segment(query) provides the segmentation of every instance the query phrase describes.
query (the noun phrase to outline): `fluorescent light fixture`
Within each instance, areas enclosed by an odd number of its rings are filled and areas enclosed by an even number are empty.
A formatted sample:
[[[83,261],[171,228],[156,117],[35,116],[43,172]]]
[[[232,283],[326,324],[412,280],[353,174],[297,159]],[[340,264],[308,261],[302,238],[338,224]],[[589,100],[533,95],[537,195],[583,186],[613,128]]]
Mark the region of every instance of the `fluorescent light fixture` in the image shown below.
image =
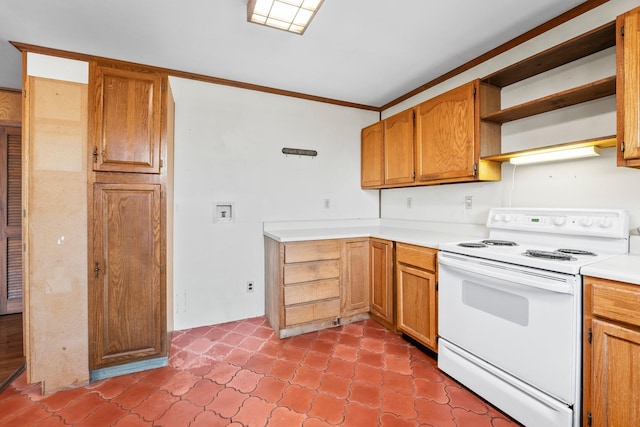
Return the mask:
[[[249,0],[247,6],[247,21],[276,28],[299,34],[303,34],[305,30],[324,0]]]
[[[595,146],[584,147],[552,151],[544,151],[536,153],[535,151],[530,154],[524,154],[520,156],[513,157],[509,160],[511,164],[517,165],[547,162],[580,158],[587,157],[599,156],[599,148]]]

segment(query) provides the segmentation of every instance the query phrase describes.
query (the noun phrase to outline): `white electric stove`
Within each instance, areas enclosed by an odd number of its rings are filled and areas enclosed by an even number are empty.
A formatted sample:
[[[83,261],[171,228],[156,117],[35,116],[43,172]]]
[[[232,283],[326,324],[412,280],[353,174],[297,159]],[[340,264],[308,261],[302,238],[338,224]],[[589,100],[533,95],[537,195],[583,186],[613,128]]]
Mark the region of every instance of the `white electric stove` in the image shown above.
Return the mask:
[[[629,247],[628,215],[622,210],[600,209],[551,209],[497,208],[491,210],[487,223],[490,235],[487,239],[441,244],[438,256],[439,349],[438,367],[526,426],[531,427],[577,427],[581,426],[582,294],[581,267],[627,252]]]

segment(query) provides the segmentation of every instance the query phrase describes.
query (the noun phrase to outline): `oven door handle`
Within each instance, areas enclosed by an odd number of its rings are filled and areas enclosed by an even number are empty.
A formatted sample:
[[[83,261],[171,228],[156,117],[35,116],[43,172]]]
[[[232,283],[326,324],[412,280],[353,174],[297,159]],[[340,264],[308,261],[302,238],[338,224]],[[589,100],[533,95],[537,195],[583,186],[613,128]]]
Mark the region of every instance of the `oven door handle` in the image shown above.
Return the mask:
[[[475,262],[457,259],[440,253],[438,259],[440,264],[479,275],[502,280],[517,284],[559,293],[568,294],[573,294],[573,287],[565,281],[552,276],[546,275],[543,273],[532,273],[538,280],[527,277],[528,273],[506,267],[498,266],[478,267]],[[513,274],[507,274],[498,269],[519,274],[516,280]]]

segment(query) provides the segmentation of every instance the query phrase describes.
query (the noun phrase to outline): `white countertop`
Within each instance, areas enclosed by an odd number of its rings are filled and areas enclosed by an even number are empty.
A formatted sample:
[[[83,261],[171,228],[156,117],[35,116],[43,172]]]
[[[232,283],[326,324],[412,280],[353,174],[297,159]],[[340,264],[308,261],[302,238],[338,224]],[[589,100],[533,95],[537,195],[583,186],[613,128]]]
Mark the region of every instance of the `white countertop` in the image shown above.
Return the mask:
[[[617,256],[613,258],[586,266],[581,269],[581,274],[587,276],[591,276],[599,278],[624,282],[640,285],[640,254],[628,254]]]
[[[472,224],[457,224],[384,219],[354,219],[350,220],[302,221],[274,222],[264,222],[264,235],[280,242],[290,242],[312,240],[337,239],[371,237],[433,248],[437,249],[441,243],[476,239],[487,236],[486,227]]]
[[[385,219],[351,219],[344,220],[296,221],[265,222],[263,229],[264,235],[279,242],[289,242],[313,240],[356,238],[371,237],[438,249],[442,243],[472,240],[488,236],[487,228],[481,225]],[[640,285],[640,236],[631,236],[630,243],[631,253],[588,265],[581,269],[581,274],[600,278],[625,282]]]

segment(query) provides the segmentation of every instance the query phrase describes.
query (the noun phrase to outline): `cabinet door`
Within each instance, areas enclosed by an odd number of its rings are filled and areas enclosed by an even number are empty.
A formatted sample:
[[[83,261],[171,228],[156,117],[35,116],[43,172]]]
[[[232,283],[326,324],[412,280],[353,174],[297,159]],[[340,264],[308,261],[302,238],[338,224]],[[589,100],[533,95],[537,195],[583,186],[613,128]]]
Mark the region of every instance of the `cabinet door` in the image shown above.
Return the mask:
[[[361,130],[361,184],[362,188],[375,188],[384,185],[384,133],[383,122],[376,123]]]
[[[164,355],[165,351],[166,317],[166,297],[161,274],[161,186],[156,184],[93,184],[93,270],[90,274],[89,291],[90,368],[94,369]]]
[[[384,146],[385,184],[397,184],[412,183],[414,180],[414,110],[410,109],[397,114],[384,120]]]
[[[389,241],[375,239],[371,239],[370,248],[370,309],[372,314],[391,325],[395,324],[394,320],[393,277],[393,243]]]
[[[635,426],[640,425],[640,375],[638,375],[638,366],[640,366],[640,331],[594,319],[593,324],[593,362],[591,374],[592,378],[592,425],[596,427],[613,426]]]
[[[160,154],[162,119],[162,108],[161,95],[162,77],[159,73],[133,71],[99,66],[96,65],[91,82],[93,86],[92,97],[95,109],[90,126],[94,133],[93,162],[95,171],[149,173],[160,173]]]
[[[369,239],[363,239],[354,241],[347,241],[344,243],[343,266],[343,285],[341,315],[346,316],[353,315],[359,313],[365,313],[369,311]]]
[[[475,82],[471,82],[427,101],[417,106],[416,121],[416,181],[424,181],[463,178],[474,178],[476,170],[476,142],[475,120],[476,116],[475,93]]]
[[[617,82],[618,148],[618,165],[640,167],[640,139],[638,138],[640,114],[640,8],[636,8],[630,12],[619,17],[617,21]],[[622,36],[622,27],[624,27],[624,36]],[[624,143],[624,150],[621,149]]]
[[[432,350],[437,351],[436,330],[437,313],[436,292],[436,279],[434,273],[402,264],[397,264],[397,323],[398,329],[417,340]]]

